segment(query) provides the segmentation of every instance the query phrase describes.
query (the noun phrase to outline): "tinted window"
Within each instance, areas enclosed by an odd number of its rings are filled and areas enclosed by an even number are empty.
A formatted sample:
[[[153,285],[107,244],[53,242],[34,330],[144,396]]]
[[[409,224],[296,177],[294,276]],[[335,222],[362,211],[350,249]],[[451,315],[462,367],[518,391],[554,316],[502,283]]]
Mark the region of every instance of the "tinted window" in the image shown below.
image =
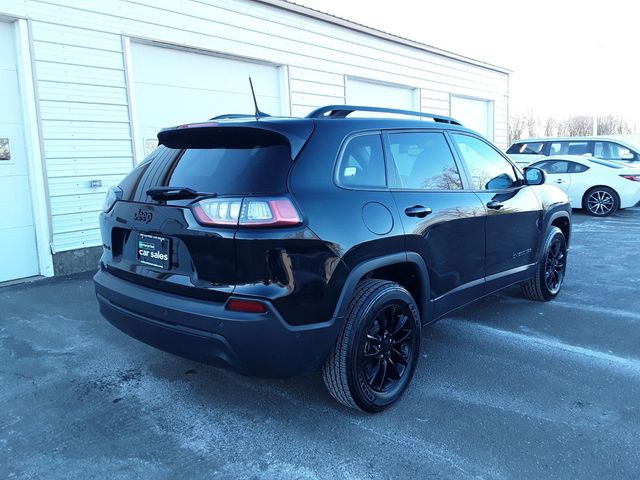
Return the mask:
[[[507,151],[508,154],[542,154],[544,146],[544,142],[532,142],[528,143],[517,143],[512,145]]]
[[[417,132],[413,133],[398,133],[389,135],[390,149],[398,180],[398,188],[411,189],[440,190],[455,190],[462,189],[461,178],[450,149],[443,134],[439,133]]]
[[[549,155],[582,155],[590,153],[589,142],[585,141],[562,141],[560,142],[552,142],[550,147],[550,151]]]
[[[204,148],[196,148],[183,150],[170,176],[168,186],[186,187],[202,192],[222,194],[280,193],[287,191],[286,181],[288,172],[292,162],[289,146],[283,144],[242,146],[237,144],[228,147]]]
[[[512,187],[518,178],[512,165],[498,152],[490,145],[483,141],[471,136],[456,134],[451,134],[469,170],[474,189],[483,190],[489,190],[504,189]]]
[[[638,160],[638,155],[633,152],[628,148],[616,143],[610,142],[594,142],[594,156],[602,159],[619,161],[623,160],[628,161],[633,161]],[[623,158],[623,156],[628,156],[632,154],[632,158]]]
[[[362,188],[371,187],[384,187],[386,184],[386,179],[385,166],[381,139],[380,135],[361,135],[353,138],[349,140],[343,152],[339,163],[338,172],[338,177],[339,183],[347,187],[358,187]]]
[[[550,174],[580,173],[587,171],[590,168],[575,162],[567,161],[554,161],[550,160],[548,161],[539,162],[533,165],[534,166],[542,169],[546,172]]]

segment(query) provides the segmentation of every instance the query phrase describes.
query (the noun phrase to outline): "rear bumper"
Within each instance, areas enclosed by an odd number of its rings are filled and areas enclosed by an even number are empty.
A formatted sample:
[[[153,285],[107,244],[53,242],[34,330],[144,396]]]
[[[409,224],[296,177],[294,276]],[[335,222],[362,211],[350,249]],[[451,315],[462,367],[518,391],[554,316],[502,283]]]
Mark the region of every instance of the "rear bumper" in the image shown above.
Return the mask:
[[[246,375],[269,377],[286,377],[310,373],[318,370],[334,344],[341,322],[333,320],[319,324],[292,326],[286,323],[271,304],[267,304],[268,312],[264,314],[248,314],[226,310],[224,304],[179,296],[150,289],[122,279],[102,270],[93,277],[101,313],[111,324],[132,337],[167,352],[204,363],[233,370]]]
[[[624,195],[620,195],[620,208],[628,208],[636,206],[640,203],[640,188],[635,193]]]

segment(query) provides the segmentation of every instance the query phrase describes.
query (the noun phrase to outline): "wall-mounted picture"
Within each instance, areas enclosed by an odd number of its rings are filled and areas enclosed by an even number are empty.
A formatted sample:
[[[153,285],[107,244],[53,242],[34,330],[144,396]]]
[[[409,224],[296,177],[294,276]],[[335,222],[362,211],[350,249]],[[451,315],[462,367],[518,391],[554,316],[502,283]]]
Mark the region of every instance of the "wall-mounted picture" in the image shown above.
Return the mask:
[[[158,145],[158,141],[157,138],[146,138],[145,141],[144,145],[145,149],[145,156],[150,154],[152,151],[156,149]]]
[[[9,138],[0,138],[0,160],[10,160],[11,158],[9,142]]]

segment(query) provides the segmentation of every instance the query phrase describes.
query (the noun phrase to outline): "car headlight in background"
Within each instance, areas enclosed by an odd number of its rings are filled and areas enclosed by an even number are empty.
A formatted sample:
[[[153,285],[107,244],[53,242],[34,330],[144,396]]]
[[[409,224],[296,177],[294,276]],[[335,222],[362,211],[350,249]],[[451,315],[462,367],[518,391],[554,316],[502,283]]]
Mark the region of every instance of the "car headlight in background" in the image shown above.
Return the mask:
[[[117,186],[112,186],[107,192],[104,200],[102,209],[105,213],[109,212],[117,201],[122,199],[122,190]]]

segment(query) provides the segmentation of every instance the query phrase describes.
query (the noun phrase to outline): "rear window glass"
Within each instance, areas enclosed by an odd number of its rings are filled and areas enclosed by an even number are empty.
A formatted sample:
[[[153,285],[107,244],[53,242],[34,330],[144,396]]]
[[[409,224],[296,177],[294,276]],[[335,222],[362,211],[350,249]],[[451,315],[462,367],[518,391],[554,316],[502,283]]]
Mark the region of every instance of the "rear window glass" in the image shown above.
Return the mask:
[[[292,161],[288,144],[246,145],[236,143],[228,146],[217,146],[213,148],[188,148],[182,151],[169,177],[168,186],[187,187],[200,192],[213,193],[220,195],[231,194],[235,195],[284,193],[287,189],[287,177]]]
[[[508,154],[542,154],[544,146],[544,142],[533,142],[529,143],[517,143],[512,145],[507,151]]]
[[[560,160],[549,160],[547,161],[539,162],[532,165],[533,166],[541,169],[550,174],[580,173],[582,173],[590,169],[589,167],[579,164],[575,162]]]
[[[385,165],[381,137],[377,134],[371,135],[363,135],[352,138],[347,144],[342,155],[338,171],[338,179],[341,185],[346,187],[365,188],[378,188],[385,187],[386,183]]]

